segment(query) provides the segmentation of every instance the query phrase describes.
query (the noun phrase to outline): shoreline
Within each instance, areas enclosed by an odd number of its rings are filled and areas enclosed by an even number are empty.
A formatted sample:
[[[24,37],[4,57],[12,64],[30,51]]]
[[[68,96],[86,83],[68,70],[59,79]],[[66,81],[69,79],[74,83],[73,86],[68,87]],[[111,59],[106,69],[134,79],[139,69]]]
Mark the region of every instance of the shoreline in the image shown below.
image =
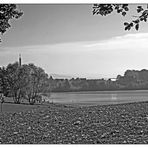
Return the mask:
[[[112,92],[116,91],[114,92],[127,91],[147,91],[148,89],[147,88],[145,89],[114,89],[110,90],[112,89],[100,90],[80,90],[76,91],[78,90],[70,91],[52,91],[48,93],[79,93],[84,92],[82,93],[89,92],[106,92],[106,91],[108,92]]]
[[[88,108],[91,107],[95,107],[112,106],[116,106],[132,104],[147,103],[148,103],[148,101],[132,101],[126,102],[126,99],[125,102],[117,102],[109,101],[111,102],[105,101],[105,102],[103,101],[101,102],[104,102],[104,104],[100,103],[101,101],[99,102],[95,102],[94,100],[94,103],[83,103],[85,102],[74,103],[58,102],[48,103],[46,102],[42,104],[37,104],[31,105],[28,103],[24,103],[16,104],[12,102],[7,102],[3,103],[3,113],[7,112],[8,113],[23,112],[31,110],[38,108],[47,108],[51,106],[53,107],[54,106],[58,106],[58,108],[65,106],[74,108],[74,107],[79,108],[84,107]],[[5,112],[5,107],[6,109],[8,105],[8,110],[7,108]],[[0,108],[1,110],[1,105]],[[109,103],[106,103],[107,102]]]

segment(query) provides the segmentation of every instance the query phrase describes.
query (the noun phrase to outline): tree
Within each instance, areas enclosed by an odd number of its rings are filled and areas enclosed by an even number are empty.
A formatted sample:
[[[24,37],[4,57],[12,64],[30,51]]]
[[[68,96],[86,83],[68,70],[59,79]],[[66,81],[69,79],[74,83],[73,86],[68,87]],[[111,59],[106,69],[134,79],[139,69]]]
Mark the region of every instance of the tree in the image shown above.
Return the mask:
[[[98,15],[105,16],[110,14],[115,11],[123,16],[127,16],[126,15],[129,10],[129,5],[127,4],[94,4],[93,7],[93,15]],[[140,22],[147,22],[148,16],[148,4],[147,4],[145,9],[142,5],[140,5],[136,7],[137,13],[137,15],[133,16],[135,18],[130,22],[124,22],[125,30],[129,30],[128,31],[133,27],[135,27],[136,31],[137,29],[138,31],[139,27]]]
[[[25,86],[26,88],[26,86],[28,82],[27,80],[28,74],[26,70],[23,65],[21,67],[18,62],[15,63],[11,64],[8,64],[7,68],[6,66],[6,76],[5,74],[8,83],[7,83],[9,90],[9,92],[13,98],[14,102],[14,103],[18,103],[19,105],[20,101],[22,94],[22,90]]]
[[[0,32],[2,36],[7,30],[8,29],[11,27],[10,22],[10,20],[15,19],[16,19],[20,18],[23,14],[23,12],[17,9],[17,5],[15,4],[0,4]]]
[[[8,83],[7,74],[5,67],[3,67],[1,68],[0,66],[0,91],[3,92],[4,96],[7,96],[9,93]]]
[[[49,85],[48,76],[42,68],[38,67],[33,64],[25,64],[20,66],[18,62],[16,62],[12,64],[8,64],[7,67],[0,68],[0,89],[3,93],[6,92],[10,95],[9,96],[13,97],[14,103],[18,103],[17,104],[21,103],[21,99],[26,99],[28,100],[30,104],[34,104],[38,98],[41,92],[45,93],[49,89]]]
[[[0,97],[1,109],[1,114],[2,112],[2,105],[4,102],[4,97],[3,93],[0,93]]]
[[[23,93],[23,97],[24,97],[28,100],[31,105],[33,105],[35,103],[39,96],[39,93],[44,92],[45,92],[45,91],[48,87],[49,89],[48,76],[42,68],[38,67],[33,64],[28,64],[30,65],[25,65],[25,70],[27,73],[27,80],[26,78],[27,85],[24,86],[22,90],[24,91],[22,91]]]

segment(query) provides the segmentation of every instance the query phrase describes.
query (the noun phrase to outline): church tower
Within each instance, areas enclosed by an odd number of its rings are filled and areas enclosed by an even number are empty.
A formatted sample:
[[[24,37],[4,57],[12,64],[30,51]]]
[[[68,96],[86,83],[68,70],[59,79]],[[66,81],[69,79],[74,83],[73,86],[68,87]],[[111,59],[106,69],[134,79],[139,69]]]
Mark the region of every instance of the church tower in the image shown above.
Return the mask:
[[[20,62],[22,62],[21,59],[21,54],[19,54],[19,65],[20,67],[22,63]]]

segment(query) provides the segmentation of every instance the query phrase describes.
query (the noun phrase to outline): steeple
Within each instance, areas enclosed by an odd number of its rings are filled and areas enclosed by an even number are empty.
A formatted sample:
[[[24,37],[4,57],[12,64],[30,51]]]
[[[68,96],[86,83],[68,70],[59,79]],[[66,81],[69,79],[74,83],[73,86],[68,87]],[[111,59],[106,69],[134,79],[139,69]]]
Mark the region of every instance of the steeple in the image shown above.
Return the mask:
[[[19,54],[19,66],[21,66],[21,54]]]

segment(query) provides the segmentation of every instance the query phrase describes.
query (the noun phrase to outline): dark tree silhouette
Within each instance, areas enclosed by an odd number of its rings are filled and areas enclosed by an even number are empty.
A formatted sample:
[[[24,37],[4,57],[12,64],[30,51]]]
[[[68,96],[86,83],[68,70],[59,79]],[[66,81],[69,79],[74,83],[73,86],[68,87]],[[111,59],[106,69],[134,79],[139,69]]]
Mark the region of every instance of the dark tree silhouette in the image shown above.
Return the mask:
[[[93,4],[93,15],[100,15],[105,16],[110,14],[115,11],[123,16],[127,16],[126,15],[129,10],[129,5],[127,4]],[[136,8],[135,8],[137,11],[137,15],[131,17],[135,18],[129,22],[124,22],[125,30],[129,30],[133,27],[135,27],[136,31],[137,29],[138,31],[139,27],[140,22],[147,22],[148,14],[148,3],[144,9],[144,6],[140,5],[136,6]]]
[[[15,19],[16,19],[20,18],[23,14],[23,13],[20,9],[19,11],[16,4],[0,4],[0,32],[2,36],[7,30],[8,29],[11,27],[10,22],[10,20]]]

